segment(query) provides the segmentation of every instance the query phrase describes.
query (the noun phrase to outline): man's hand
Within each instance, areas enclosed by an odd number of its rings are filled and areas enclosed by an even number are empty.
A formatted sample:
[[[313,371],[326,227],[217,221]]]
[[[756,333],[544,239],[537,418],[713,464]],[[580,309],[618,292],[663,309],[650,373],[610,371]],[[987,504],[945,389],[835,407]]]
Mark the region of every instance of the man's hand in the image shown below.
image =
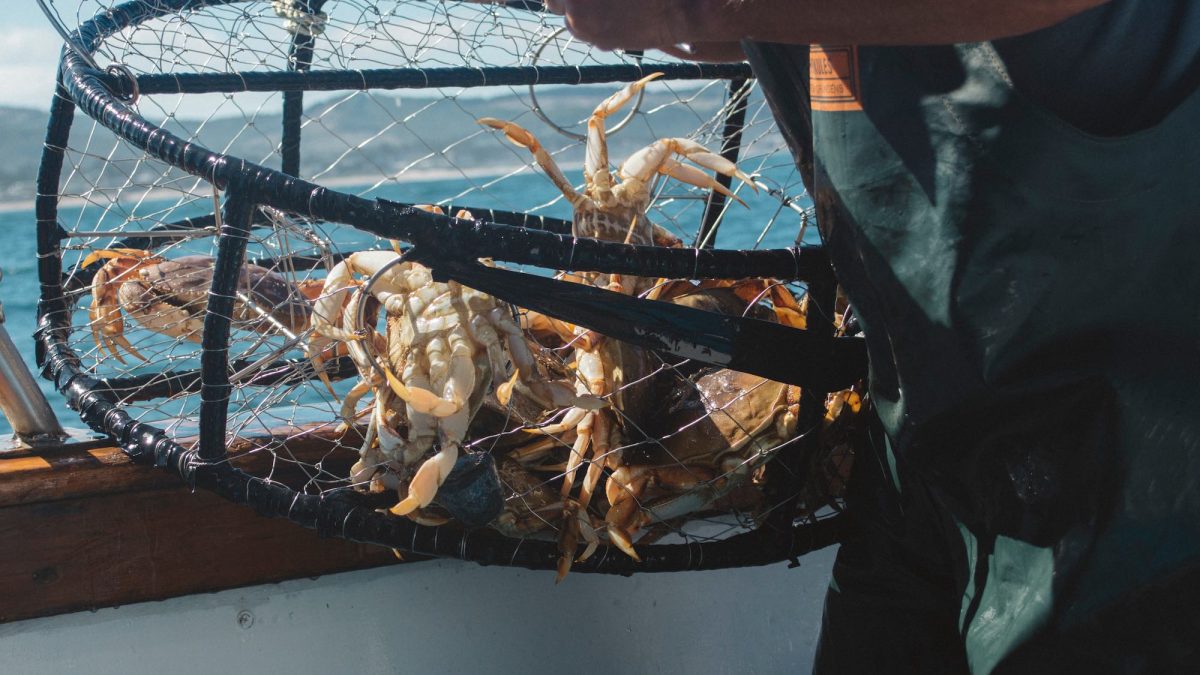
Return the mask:
[[[547,9],[564,16],[567,27],[575,37],[606,50],[618,49],[633,50],[657,49],[678,58],[696,61],[719,62],[742,61],[745,57],[738,42],[744,37],[741,31],[718,25],[731,19],[729,12],[736,12],[736,5],[742,0],[546,0]],[[711,40],[704,36],[717,36],[720,40]]]
[[[683,0],[546,0],[547,9],[564,16],[566,24],[571,33],[580,39],[603,49],[624,49],[628,50],[669,48],[686,40],[684,36],[696,33],[696,27],[692,26],[693,15],[703,6],[714,4],[706,0],[693,1]]]
[[[942,44],[987,40],[1024,33],[1050,26],[1109,0],[906,0],[900,3],[893,0],[546,0],[549,10],[564,15],[567,26],[574,36],[604,49],[659,49],[682,57],[687,51],[679,45],[728,44],[745,39],[796,44],[820,43],[897,45]]]
[[[736,62],[745,60],[746,56],[739,42],[728,42],[724,43],[712,42],[702,42],[698,43],[686,43],[669,47],[663,46],[658,49],[672,56],[686,60],[712,63],[721,62]]]

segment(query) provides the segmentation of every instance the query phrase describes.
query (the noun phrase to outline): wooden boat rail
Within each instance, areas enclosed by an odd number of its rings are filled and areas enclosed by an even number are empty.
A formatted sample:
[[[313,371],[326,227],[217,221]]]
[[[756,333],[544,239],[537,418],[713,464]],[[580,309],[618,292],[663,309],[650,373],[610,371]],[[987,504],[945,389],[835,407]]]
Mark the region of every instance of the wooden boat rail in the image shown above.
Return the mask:
[[[0,551],[0,584],[5,590],[0,606],[0,622],[11,621],[380,566],[400,562],[387,548],[325,537],[277,518],[267,518],[209,492],[193,489],[169,472],[147,470],[108,441],[23,450],[0,455]],[[329,433],[307,433],[303,442],[292,441],[288,448],[302,461],[351,464],[356,456]],[[231,461],[247,469],[264,470],[270,454],[253,452],[253,442],[231,450]]]

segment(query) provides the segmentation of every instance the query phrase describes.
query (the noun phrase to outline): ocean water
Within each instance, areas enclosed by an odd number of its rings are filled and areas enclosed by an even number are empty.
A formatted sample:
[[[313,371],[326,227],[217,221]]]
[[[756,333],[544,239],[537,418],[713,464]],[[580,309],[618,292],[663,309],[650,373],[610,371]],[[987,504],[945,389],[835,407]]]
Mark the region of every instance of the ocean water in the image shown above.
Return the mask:
[[[64,427],[83,428],[83,424],[47,380],[37,375],[34,359],[33,333],[36,325],[36,309],[39,293],[36,260],[35,220],[33,210],[0,212],[0,231],[4,232],[0,249],[0,267],[3,271],[0,293],[6,319],[5,327],[30,367]],[[800,218],[773,198],[744,192],[749,208],[734,205],[728,210],[718,235],[717,246],[721,248],[775,248],[789,246],[796,240]],[[557,194],[544,176],[529,174],[508,178],[491,186],[483,193],[475,193],[454,202],[485,208],[528,210],[549,203]],[[460,179],[413,181],[384,187],[368,194],[406,202],[432,201],[461,192],[472,184]],[[106,217],[97,209],[62,208],[59,221],[70,230],[110,229],[111,215]],[[570,209],[561,201],[537,212],[545,215],[568,218]],[[696,204],[680,200],[676,206],[668,204],[663,210],[685,209],[698,220],[700,211]],[[766,178],[779,185],[796,185],[795,177],[788,171]],[[0,415],[0,435],[6,438],[12,433],[7,421]],[[339,245],[347,247],[372,241],[363,235],[360,242],[339,240]],[[813,227],[806,236],[806,242],[815,243],[816,233]],[[179,218],[194,213],[178,211],[171,218]],[[80,313],[86,309],[86,297],[80,304]],[[155,205],[147,202],[140,208],[149,209]],[[197,215],[203,208],[203,201],[195,209]],[[83,313],[77,324],[87,319]],[[344,188],[348,192],[357,192],[352,188]]]

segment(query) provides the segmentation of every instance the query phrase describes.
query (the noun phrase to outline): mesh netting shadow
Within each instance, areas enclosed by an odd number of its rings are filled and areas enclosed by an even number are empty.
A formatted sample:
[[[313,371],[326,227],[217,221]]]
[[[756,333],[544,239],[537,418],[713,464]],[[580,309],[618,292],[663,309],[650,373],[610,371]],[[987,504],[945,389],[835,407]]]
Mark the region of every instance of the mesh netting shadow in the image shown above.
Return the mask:
[[[344,409],[357,379],[371,379],[351,349],[314,362],[314,306],[297,290],[312,281],[319,285],[363,251],[386,252],[388,241],[402,242],[406,263],[427,266],[435,283],[485,292],[520,327],[541,375],[572,379],[587,350],[532,329],[538,319],[567,321],[624,348],[624,371],[644,363],[645,374],[604,389],[612,431],[591,442],[606,449],[584,463],[598,494],[592,515],[598,524],[623,501],[624,472],[647,471],[635,501],[644,535],[636,544],[639,562],[606,542],[573,570],[621,574],[759,565],[788,559],[837,542],[843,531],[837,496],[854,452],[834,413],[859,406],[854,387],[865,375],[865,352],[857,338],[843,337],[835,281],[819,245],[803,242],[809,215],[793,191],[801,183],[743,64],[650,63],[644,55],[598,55],[566,37],[532,4],[277,2],[158,0],[104,6],[72,36],[83,54],[65,49],[38,182],[39,364],[88,426],[113,438],[134,460],[175,472],[188,483],[329,536],[489,564],[552,569],[560,558],[559,512],[584,498],[565,480],[584,429],[533,435],[562,418],[562,410],[500,402],[495,390],[477,386],[462,459],[486,458],[482,471],[510,514],[522,527],[467,527],[450,502],[454,472],[435,503],[408,519],[386,513],[416,466],[388,456],[363,469],[383,442],[372,418],[413,437],[420,415],[395,402],[384,383],[373,386],[374,406]],[[726,159],[753,165],[758,195],[720,175],[721,190],[680,188],[655,180],[652,214],[670,236],[692,246],[670,246],[576,237],[568,201],[530,173],[529,155],[515,153],[472,121],[531,92],[541,120],[577,104],[561,85],[607,84],[580,104],[583,113],[620,83],[636,82],[654,71],[670,90],[639,96],[629,117],[657,139],[656,124],[718,144]],[[725,193],[745,198],[763,225],[750,245],[757,246],[789,221],[798,233],[792,246],[718,248],[734,216]],[[701,422],[725,430],[741,454],[678,439]],[[637,298],[578,281],[660,279]],[[465,130],[435,144],[450,109],[463,113]],[[186,120],[190,97],[214,96],[214,113]],[[764,419],[738,401],[775,386],[758,408],[775,406]],[[477,370],[500,383],[514,367],[476,360]],[[390,335],[390,318],[359,330],[367,342]],[[579,151],[573,140],[549,153],[566,166]],[[719,380],[734,370],[759,377],[750,387]],[[412,184],[436,194],[426,200],[389,192]],[[669,476],[682,470],[697,486],[668,488]],[[420,200],[471,217],[449,217],[415,205]],[[698,304],[649,298],[668,288]],[[274,296],[246,278],[282,283]],[[718,380],[735,392],[713,405]],[[333,92],[336,97],[304,105],[311,92]],[[407,151],[395,138],[403,131],[417,138]],[[97,70],[87,55],[123,66]],[[691,512],[680,503],[708,488]],[[454,174],[448,188],[436,182],[441,170]],[[362,132],[350,123],[371,118],[375,126]],[[240,158],[257,147],[264,163]],[[717,302],[741,302],[735,310],[713,308]],[[645,411],[620,400],[647,400]],[[80,118],[93,127],[71,132]]]

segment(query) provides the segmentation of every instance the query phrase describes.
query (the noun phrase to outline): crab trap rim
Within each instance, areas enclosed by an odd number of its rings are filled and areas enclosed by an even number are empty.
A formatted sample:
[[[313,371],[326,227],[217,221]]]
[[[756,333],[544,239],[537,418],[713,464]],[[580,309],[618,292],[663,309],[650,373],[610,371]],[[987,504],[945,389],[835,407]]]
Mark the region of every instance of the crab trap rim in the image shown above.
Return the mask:
[[[281,172],[191,143],[148,121],[128,106],[129,94],[362,89],[436,86],[436,82],[499,84],[630,82],[646,74],[640,66],[532,67],[498,68],[488,74],[468,67],[427,70],[320,71],[155,74],[132,77],[96,71],[84,56],[64,48],[39,174],[36,206],[39,277],[42,285],[37,340],[39,366],[88,426],[111,437],[133,460],[171,470],[190,484],[330,536],[406,550],[413,553],[534,569],[555,569],[560,553],[553,541],[509,538],[493,531],[448,525],[433,527],[378,513],[350,490],[312,495],[243,472],[226,461],[225,428],[230,392],[228,342],[238,271],[245,258],[248,236],[264,206],[320,221],[344,223],[381,237],[408,241],[427,251],[453,252],[456,260],[485,256],[510,262],[581,271],[654,274],[666,277],[713,278],[771,277],[809,280],[809,294],[822,316],[832,316],[834,282],[821,248],[806,246],[768,250],[669,249],[573,238],[567,221],[482,209],[487,220],[470,222],[422,212],[406,204],[360,198],[296,178],[297,164]],[[116,391],[139,383],[102,380],[92,376],[67,341],[72,328],[68,283],[87,283],[87,269],[64,276],[60,243],[67,235],[57,223],[59,183],[75,108],[150,156],[207,181],[226,193],[220,219],[216,215],[156,226],[163,234],[123,239],[121,245],[150,244],[169,240],[171,230],[219,226],[213,281],[204,323],[200,373],[200,443],[185,448],[160,428],[133,419],[117,402]],[[843,516],[795,523],[788,501],[756,529],[718,541],[638,545],[639,563],[604,543],[589,560],[574,563],[573,571],[618,574],[746,567],[779,562],[841,541]],[[165,15],[236,3],[244,0],[134,0],[112,8],[80,26],[74,40],[94,54],[105,39],[125,29]],[[656,66],[669,79],[752,79],[746,64]],[[823,415],[825,392],[804,389],[799,428],[816,429]],[[191,390],[195,383],[184,376],[161,379],[160,392]],[[832,323],[815,320],[811,336],[832,340]],[[807,433],[796,445],[817,443],[817,434]]]

